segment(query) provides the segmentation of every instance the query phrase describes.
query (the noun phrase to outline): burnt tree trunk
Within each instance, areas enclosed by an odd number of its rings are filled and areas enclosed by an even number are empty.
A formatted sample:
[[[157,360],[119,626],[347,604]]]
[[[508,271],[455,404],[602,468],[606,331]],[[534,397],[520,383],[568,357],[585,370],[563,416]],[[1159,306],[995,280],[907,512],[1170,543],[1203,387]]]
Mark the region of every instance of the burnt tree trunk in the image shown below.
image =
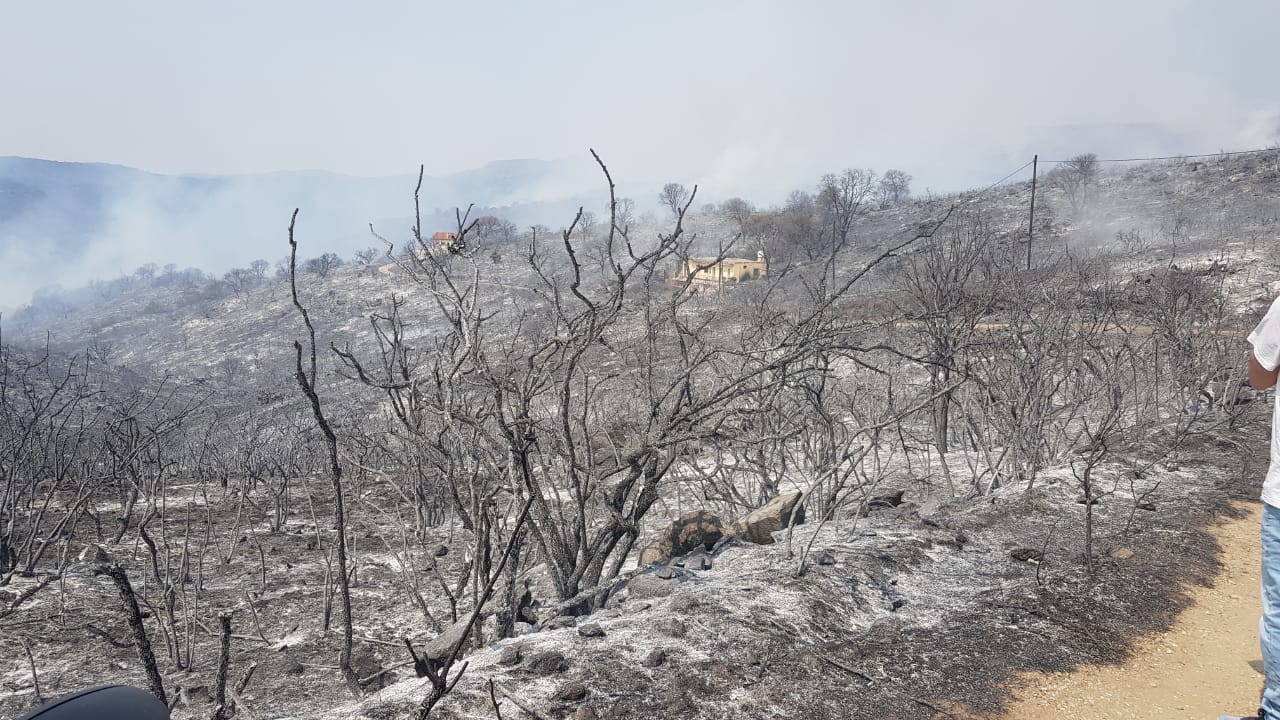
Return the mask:
[[[109,575],[118,590],[126,617],[134,638],[134,644],[147,676],[150,692],[167,706],[168,702],[152,648],[142,621],[142,615],[133,589],[124,569],[118,563],[107,566],[99,566],[97,573]]]

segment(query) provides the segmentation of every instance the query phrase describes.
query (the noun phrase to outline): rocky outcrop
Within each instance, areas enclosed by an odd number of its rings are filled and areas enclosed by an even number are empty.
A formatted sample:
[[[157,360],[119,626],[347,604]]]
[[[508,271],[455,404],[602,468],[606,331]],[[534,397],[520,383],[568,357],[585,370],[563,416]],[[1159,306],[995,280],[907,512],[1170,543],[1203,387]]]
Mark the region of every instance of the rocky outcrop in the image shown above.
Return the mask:
[[[801,503],[802,492],[794,492],[775,497],[765,505],[735,522],[728,528],[726,533],[745,541],[757,544],[774,544],[773,534],[794,524],[802,524],[805,519],[804,507]]]
[[[770,544],[774,542],[773,533],[804,522],[805,514],[801,491],[776,496],[763,506],[751,512],[726,528],[718,516],[705,510],[689,511],[674,519],[660,537],[659,542],[641,549],[639,561],[641,566],[675,560],[674,564],[696,570],[709,570],[712,566],[712,559],[708,552],[727,539],[735,539],[756,544]]]

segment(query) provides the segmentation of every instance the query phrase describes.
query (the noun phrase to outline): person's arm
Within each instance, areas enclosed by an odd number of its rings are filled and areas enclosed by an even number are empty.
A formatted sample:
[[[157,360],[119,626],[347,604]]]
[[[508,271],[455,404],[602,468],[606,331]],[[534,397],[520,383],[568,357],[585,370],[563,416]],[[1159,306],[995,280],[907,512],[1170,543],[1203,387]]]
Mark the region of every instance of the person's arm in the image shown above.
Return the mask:
[[[1252,347],[1248,360],[1248,379],[1250,386],[1256,390],[1264,390],[1275,386],[1280,369],[1280,298],[1276,298],[1259,324],[1248,336],[1247,340]]]
[[[1248,378],[1250,386],[1255,390],[1262,391],[1270,388],[1276,385],[1278,375],[1280,375],[1280,367],[1272,370],[1267,370],[1259,361],[1254,353],[1251,350],[1248,355]]]

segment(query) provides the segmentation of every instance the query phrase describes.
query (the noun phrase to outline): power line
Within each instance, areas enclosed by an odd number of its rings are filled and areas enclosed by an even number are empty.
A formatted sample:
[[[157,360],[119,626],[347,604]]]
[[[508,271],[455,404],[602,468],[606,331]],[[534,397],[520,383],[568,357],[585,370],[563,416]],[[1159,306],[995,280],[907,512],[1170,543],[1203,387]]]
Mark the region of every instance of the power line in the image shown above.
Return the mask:
[[[985,188],[975,193],[980,195],[989,191],[1002,184],[1032,165],[1034,161],[1028,161],[1023,165]]]
[[[1280,148],[1271,147],[1267,148],[1237,151],[1197,154],[1189,154],[1165,156],[1106,159],[1095,158],[1095,162],[1104,163],[1145,162],[1153,161],[1219,157],[1271,153],[1280,153]],[[1062,163],[1073,162],[1073,160],[1042,160],[1041,163]]]

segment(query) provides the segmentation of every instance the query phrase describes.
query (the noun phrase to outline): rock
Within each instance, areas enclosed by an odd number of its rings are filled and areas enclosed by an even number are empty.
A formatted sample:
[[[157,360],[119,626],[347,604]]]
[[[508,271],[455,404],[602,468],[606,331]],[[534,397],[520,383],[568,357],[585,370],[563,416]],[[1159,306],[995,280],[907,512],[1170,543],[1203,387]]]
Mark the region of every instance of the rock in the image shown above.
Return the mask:
[[[869,510],[889,508],[895,508],[903,503],[905,492],[904,490],[891,491],[891,492],[874,496],[869,500],[867,506]]]
[[[96,564],[109,563],[110,558],[107,552],[100,546],[96,544],[91,543],[86,545],[78,555],[79,562],[84,563]]]
[[[499,665],[508,666],[518,665],[524,658],[524,648],[523,643],[517,643],[506,646],[502,649],[499,655],[497,662]]]
[[[299,676],[305,673],[305,668],[301,663],[296,660],[286,661],[283,672],[287,675],[294,676]]]
[[[795,492],[777,496],[764,506],[753,511],[730,526],[726,532],[746,541],[758,544],[770,544],[774,543],[773,534],[794,524],[804,523],[804,509],[800,502],[803,493]]]
[[[713,559],[711,555],[704,550],[699,549],[675,560],[673,564],[677,566],[690,570],[698,571],[709,570],[713,567]]]
[[[593,708],[587,705],[584,705],[579,707],[575,713],[571,717],[572,720],[599,720],[599,715]]]
[[[670,606],[671,609],[677,611],[686,611],[697,607],[702,604],[699,599],[689,594],[683,594],[672,599]]]
[[[529,657],[524,666],[526,670],[536,675],[544,676],[567,671],[569,666],[563,655],[555,651],[545,651]]]
[[[818,558],[815,563],[821,566],[828,566],[836,564],[836,559],[833,553],[829,550],[824,550]]]
[[[459,620],[449,626],[439,635],[426,643],[424,647],[424,655],[432,660],[443,661],[447,659],[453,647],[464,636],[467,620]],[[458,658],[462,656],[464,652],[459,652]]]
[[[1150,502],[1144,502],[1136,505],[1137,509],[1147,511],[1154,511],[1157,509],[1155,504]]]
[[[661,559],[683,556],[697,549],[710,550],[725,534],[725,529],[719,517],[705,510],[686,512],[674,520],[662,534],[657,546]]]
[[[622,608],[627,607],[626,603],[630,596],[630,593],[625,584],[619,588],[615,588],[609,595],[606,600],[604,606],[607,611],[614,611],[621,612]]]
[[[907,600],[900,598],[894,598],[891,602],[891,610],[895,612],[903,607],[907,604]]]
[[[522,622],[531,625],[537,624],[537,614],[533,607],[529,606],[524,606],[519,609],[517,623]]]
[[[1131,559],[1136,554],[1133,550],[1127,547],[1120,547],[1110,551],[1110,556],[1114,559],[1120,561]]]
[[[386,674],[381,674],[384,668],[378,659],[372,653],[356,650],[351,657],[352,670],[364,687],[375,690],[380,689],[389,683]],[[367,682],[363,682],[367,678],[372,678]]]
[[[549,630],[566,628],[575,626],[577,623],[577,618],[573,616],[561,615],[549,619],[542,627]]]
[[[653,575],[664,580],[676,579],[681,576],[676,570],[668,566],[657,567]]]
[[[641,550],[639,562],[640,566],[649,565],[664,560],[661,549],[656,545],[650,545]]]
[[[666,658],[666,652],[660,648],[653,648],[640,663],[645,667],[657,667],[663,664]]]
[[[1010,557],[1016,560],[1033,564],[1037,564],[1043,560],[1043,553],[1039,550],[1031,548],[1020,547],[1013,549],[1010,553]]]
[[[588,623],[578,627],[578,634],[583,637],[589,637],[593,638],[598,637],[604,637],[606,633],[597,623]]]
[[[654,629],[658,632],[669,637],[676,638],[681,638],[685,637],[687,630],[685,623],[677,618],[668,618],[655,624]]]
[[[552,699],[561,702],[578,702],[584,699],[588,693],[587,687],[581,681],[574,681],[563,685],[552,695]]]
[[[536,624],[524,621],[516,621],[513,625],[513,630],[516,635],[522,635],[537,631]]]
[[[673,573],[671,577],[661,577],[656,573],[645,573],[632,578],[628,583],[627,587],[630,598],[653,598],[669,596],[673,593],[680,581]]]
[[[434,549],[432,553],[434,557],[443,557],[447,555],[450,549],[445,545],[441,544]]]

